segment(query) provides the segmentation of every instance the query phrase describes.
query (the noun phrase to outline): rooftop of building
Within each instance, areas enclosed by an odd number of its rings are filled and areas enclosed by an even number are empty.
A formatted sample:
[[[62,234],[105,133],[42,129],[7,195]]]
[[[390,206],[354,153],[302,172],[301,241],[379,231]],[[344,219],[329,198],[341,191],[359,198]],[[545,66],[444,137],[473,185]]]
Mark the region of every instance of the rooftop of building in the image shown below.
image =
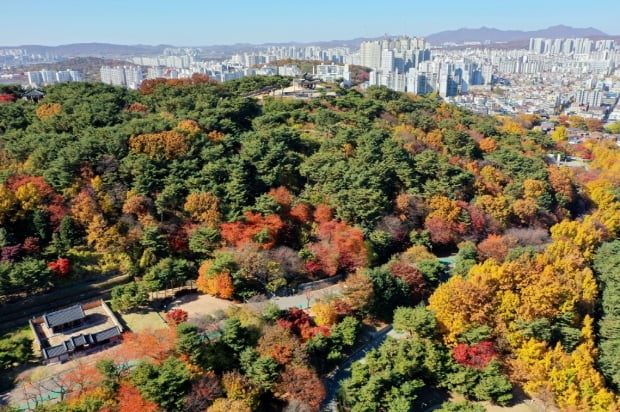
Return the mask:
[[[32,319],[30,323],[45,359],[53,358],[62,354],[72,352],[78,347],[95,345],[113,337],[121,335],[122,327],[112,312],[102,300],[83,304],[78,304]],[[68,327],[59,331],[53,329],[60,325],[69,325]]]
[[[81,305],[75,305],[70,307],[53,312],[48,314],[44,314],[43,318],[47,327],[51,328],[85,318],[85,313]]]

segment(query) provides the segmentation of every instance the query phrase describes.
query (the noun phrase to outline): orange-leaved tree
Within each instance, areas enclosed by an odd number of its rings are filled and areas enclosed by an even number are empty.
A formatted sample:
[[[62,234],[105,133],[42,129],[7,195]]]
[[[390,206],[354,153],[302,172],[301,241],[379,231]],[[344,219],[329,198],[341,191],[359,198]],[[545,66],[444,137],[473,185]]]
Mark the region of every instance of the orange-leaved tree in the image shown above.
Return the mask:
[[[151,401],[144,399],[139,390],[130,382],[123,382],[120,386],[117,392],[118,406],[117,404],[118,412],[155,412],[159,410],[159,408],[157,404]]]
[[[196,284],[199,291],[224,299],[230,299],[234,294],[234,286],[230,268],[222,268],[217,265],[213,265],[213,261],[206,261],[199,267],[199,275]]]
[[[277,214],[273,214],[265,216],[259,213],[254,213],[250,211],[245,211],[243,219],[233,222],[221,224],[221,235],[224,240],[231,245],[238,247],[251,242],[258,243],[262,249],[271,249],[276,243],[279,235],[286,225]]]

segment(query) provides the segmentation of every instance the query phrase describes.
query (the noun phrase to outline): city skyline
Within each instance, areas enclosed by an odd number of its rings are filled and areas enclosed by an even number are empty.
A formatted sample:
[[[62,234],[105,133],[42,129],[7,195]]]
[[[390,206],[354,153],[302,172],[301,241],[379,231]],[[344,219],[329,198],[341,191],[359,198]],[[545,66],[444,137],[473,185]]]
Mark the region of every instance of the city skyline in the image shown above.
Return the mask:
[[[503,30],[537,30],[560,24],[579,28],[593,27],[611,35],[619,34],[615,17],[620,15],[620,3],[608,0],[589,1],[585,14],[582,2],[539,2],[531,0],[521,1],[518,5],[504,4],[501,8],[479,3],[464,9],[462,1],[446,0],[441,5],[394,0],[386,5],[361,6],[317,0],[313,2],[294,2],[278,0],[263,3],[245,0],[227,3],[217,2],[179,1],[170,7],[171,3],[159,1],[146,2],[111,0],[104,3],[87,3],[70,0],[51,3],[38,0],[28,0],[3,4],[3,15],[16,17],[4,20],[0,28],[0,46],[41,45],[53,46],[72,43],[163,44],[178,46],[201,46],[243,43],[258,44],[279,42],[315,42],[380,36],[385,33],[425,36],[442,31],[486,26]]]

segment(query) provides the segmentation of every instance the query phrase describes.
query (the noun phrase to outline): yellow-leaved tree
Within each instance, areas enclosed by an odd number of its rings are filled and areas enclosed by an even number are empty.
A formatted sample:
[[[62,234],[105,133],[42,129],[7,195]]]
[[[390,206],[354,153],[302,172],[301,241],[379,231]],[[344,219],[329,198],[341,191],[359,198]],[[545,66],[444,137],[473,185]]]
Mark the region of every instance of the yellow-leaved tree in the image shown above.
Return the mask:
[[[438,287],[429,299],[429,310],[435,312],[438,327],[446,344],[452,346],[456,344],[458,336],[475,325],[493,326],[492,318],[495,304],[495,291],[490,283],[481,278],[474,281],[457,275],[453,277]]]
[[[515,352],[516,357],[513,363],[516,378],[521,381],[526,392],[534,397],[550,393],[557,404],[564,411],[588,411],[603,412],[617,410],[618,406],[616,396],[605,387],[604,379],[595,367],[597,352],[595,348],[592,326],[593,321],[590,316],[585,316],[582,323],[581,336],[581,342],[572,352],[567,353],[559,342],[554,348],[549,348],[547,343],[538,341],[533,338],[528,340]]]
[[[217,228],[221,220],[221,215],[219,211],[219,199],[209,192],[203,192],[199,193],[192,193],[188,195],[183,209],[188,212],[193,220],[200,222],[212,228]]]
[[[323,325],[331,326],[337,322],[338,314],[336,310],[333,306],[328,303],[319,301],[313,305],[311,309],[314,315],[314,319],[315,323],[319,326],[325,326]]]

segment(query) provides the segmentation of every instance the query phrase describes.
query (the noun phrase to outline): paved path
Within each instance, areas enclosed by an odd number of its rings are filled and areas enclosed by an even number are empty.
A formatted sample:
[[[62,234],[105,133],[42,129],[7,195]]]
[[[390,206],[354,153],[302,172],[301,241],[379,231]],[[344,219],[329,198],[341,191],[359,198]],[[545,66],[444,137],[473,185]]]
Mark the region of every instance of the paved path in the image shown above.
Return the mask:
[[[379,347],[385,340],[389,332],[392,331],[392,326],[390,325],[374,333],[372,337],[368,342],[351,354],[349,358],[324,378],[323,382],[327,391],[327,395],[321,407],[321,411],[329,411],[338,412],[336,401],[337,390],[339,390],[341,381],[351,376],[351,368],[353,363],[364,358],[368,352]]]
[[[282,297],[275,297],[270,299],[269,301],[276,304],[281,309],[285,310],[294,307],[305,309],[313,305],[316,301],[332,295],[336,295],[342,292],[342,284],[337,284],[335,285],[331,285],[324,288],[313,290],[290,296]]]
[[[230,301],[203,294],[189,294],[176,299],[169,305],[168,309],[181,309],[188,312],[188,320],[196,320],[207,315],[212,315],[219,311],[224,311],[235,304]],[[343,287],[339,284],[338,284],[319,289],[284,297],[274,297],[270,299],[258,302],[239,303],[238,306],[246,306],[262,313],[265,306],[268,302],[274,303],[284,310],[294,307],[305,309],[313,305],[316,301],[324,298],[328,296],[341,293]]]

